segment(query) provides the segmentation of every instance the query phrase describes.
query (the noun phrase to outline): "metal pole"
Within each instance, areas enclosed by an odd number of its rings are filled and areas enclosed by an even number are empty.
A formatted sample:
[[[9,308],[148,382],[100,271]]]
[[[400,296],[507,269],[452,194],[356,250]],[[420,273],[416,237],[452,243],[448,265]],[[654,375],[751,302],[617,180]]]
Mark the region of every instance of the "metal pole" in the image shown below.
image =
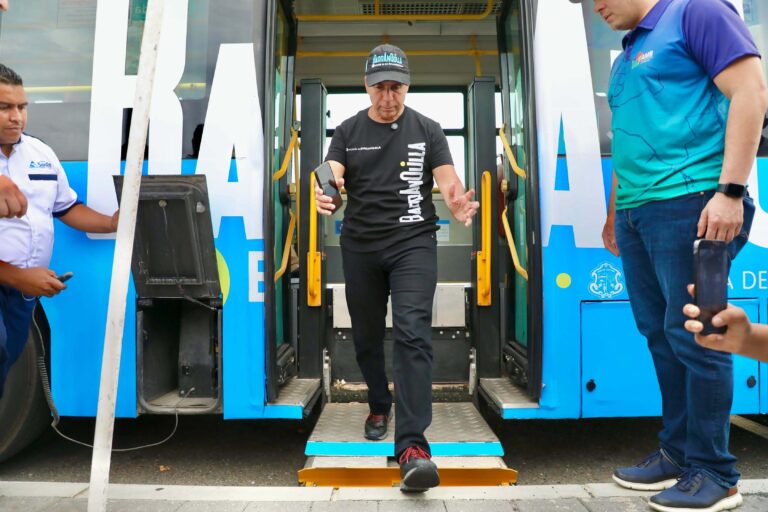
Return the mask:
[[[128,287],[137,213],[143,156],[147,138],[148,124],[165,0],[149,0],[147,9],[139,63],[133,114],[130,129],[125,172],[122,191],[121,208],[113,263],[102,365],[88,502],[88,512],[102,512],[106,510],[118,380]],[[101,2],[99,8],[110,8],[106,2]]]

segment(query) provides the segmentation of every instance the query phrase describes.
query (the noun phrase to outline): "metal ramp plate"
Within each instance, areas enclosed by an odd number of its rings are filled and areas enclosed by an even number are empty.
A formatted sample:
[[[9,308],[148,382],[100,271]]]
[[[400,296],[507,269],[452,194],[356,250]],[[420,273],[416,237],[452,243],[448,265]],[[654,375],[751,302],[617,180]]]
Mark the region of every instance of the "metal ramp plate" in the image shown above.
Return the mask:
[[[276,401],[265,406],[265,418],[275,418],[302,419],[305,411],[307,409],[316,402],[320,392],[320,379],[301,379],[294,377],[287,382],[280,390]]]
[[[529,411],[539,408],[539,404],[528,396],[524,389],[517,386],[507,378],[481,378],[479,381],[479,387],[482,394],[487,398],[488,402],[500,412],[502,418],[506,419],[530,417],[525,411]],[[516,412],[520,410],[524,412]]]
[[[369,411],[366,403],[334,403],[326,405],[307,444],[305,454],[309,456],[365,456],[394,457],[394,414],[390,421],[388,438],[382,441],[368,441],[363,436],[363,423]],[[472,403],[434,403],[433,408],[433,421],[425,434],[429,442],[433,456],[458,456],[465,457],[488,456],[503,456],[503,450],[500,442]]]

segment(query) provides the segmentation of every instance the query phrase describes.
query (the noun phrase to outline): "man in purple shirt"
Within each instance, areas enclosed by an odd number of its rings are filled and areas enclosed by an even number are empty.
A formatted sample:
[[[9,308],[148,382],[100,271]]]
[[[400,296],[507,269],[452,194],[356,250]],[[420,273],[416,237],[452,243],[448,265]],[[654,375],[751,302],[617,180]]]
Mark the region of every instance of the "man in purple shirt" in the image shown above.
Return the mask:
[[[663,427],[659,435],[659,449],[635,466],[617,469],[612,477],[620,485],[634,489],[663,491],[651,498],[650,506],[658,511],[697,510],[712,512],[738,507],[743,501],[736,486],[740,475],[735,468],[736,458],[728,451],[729,417],[733,396],[732,356],[700,346],[684,328],[683,307],[688,301],[686,286],[693,279],[693,242],[700,237],[728,242],[732,259],[746,242],[755,208],[745,186],[755,158],[768,97],[757,47],[733,6],[724,0],[594,0],[594,10],[615,30],[629,30],[622,42],[623,50],[612,67],[608,98],[612,113],[614,182],[603,237],[606,248],[622,258],[630,301],[639,331],[647,338],[662,396]]]

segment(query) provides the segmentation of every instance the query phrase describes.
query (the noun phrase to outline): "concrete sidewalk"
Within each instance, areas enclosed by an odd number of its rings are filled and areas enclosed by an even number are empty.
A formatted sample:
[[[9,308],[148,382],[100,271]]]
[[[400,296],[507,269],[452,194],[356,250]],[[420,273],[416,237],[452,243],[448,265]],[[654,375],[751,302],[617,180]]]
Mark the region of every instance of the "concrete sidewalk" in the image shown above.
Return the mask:
[[[420,496],[405,496],[396,488],[377,488],[233,487],[138,485],[111,484],[109,491],[109,511],[120,512],[319,512],[396,512],[400,511],[437,512],[641,512],[648,511],[647,498],[654,493],[629,491],[609,483],[582,485],[438,488]],[[0,510],[4,512],[64,512],[87,511],[88,483],[16,482],[0,481]],[[743,512],[764,512],[768,510],[768,480],[744,480],[739,485],[744,498]]]

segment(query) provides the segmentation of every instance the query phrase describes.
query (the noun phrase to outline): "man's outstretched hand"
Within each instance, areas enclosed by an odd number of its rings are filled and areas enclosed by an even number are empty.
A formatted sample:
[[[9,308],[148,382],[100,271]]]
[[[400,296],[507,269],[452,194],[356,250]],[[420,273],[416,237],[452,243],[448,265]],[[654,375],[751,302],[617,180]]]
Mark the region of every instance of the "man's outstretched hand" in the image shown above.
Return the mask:
[[[466,226],[470,226],[472,222],[472,218],[477,212],[480,205],[478,201],[473,201],[475,190],[471,189],[463,193],[458,193],[456,182],[450,185],[449,191],[448,206],[455,218]]]

